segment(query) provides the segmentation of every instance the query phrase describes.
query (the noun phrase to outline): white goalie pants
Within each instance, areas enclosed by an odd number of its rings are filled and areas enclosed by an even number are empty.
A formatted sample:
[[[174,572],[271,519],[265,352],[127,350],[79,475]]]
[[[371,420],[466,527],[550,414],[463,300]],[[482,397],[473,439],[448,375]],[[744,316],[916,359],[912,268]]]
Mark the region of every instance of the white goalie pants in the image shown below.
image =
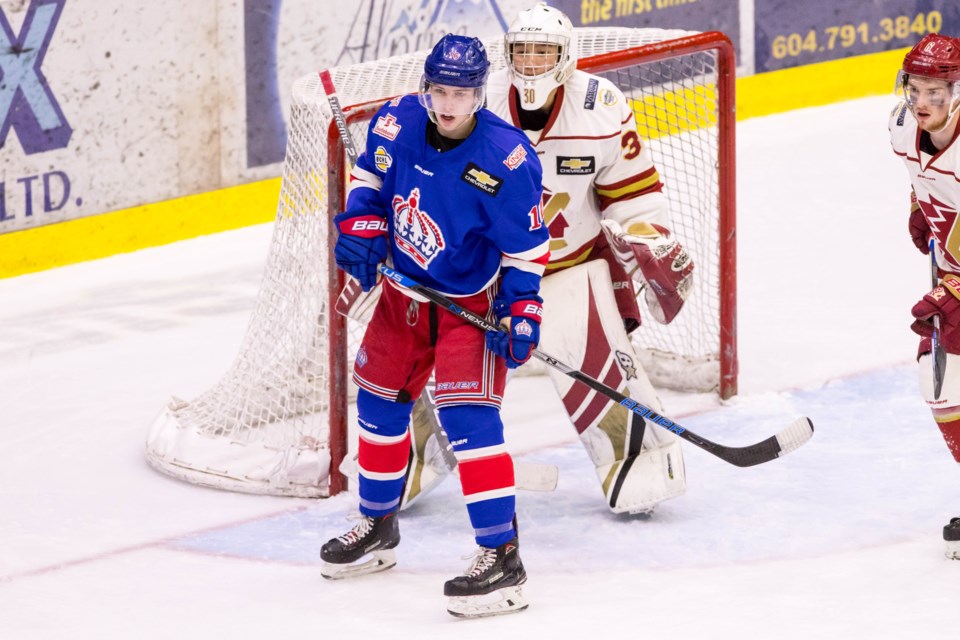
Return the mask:
[[[596,469],[597,476],[609,508],[616,513],[649,511],[662,501],[681,495],[686,491],[685,471],[680,442],[675,436],[653,424],[648,424],[627,409],[553,368],[547,369],[576,430]],[[544,277],[541,286],[544,312],[540,345],[543,351],[658,412],[662,411],[661,403],[634,351],[616,304],[608,266],[604,260],[594,260]]]

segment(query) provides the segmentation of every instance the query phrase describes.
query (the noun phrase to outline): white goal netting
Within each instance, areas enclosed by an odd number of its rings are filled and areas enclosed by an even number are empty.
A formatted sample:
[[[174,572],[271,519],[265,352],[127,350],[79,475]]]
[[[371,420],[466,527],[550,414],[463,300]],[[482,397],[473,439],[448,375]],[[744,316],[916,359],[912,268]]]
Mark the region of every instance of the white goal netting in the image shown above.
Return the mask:
[[[326,496],[342,488],[338,474],[330,475],[344,454],[348,370],[363,329],[351,321],[349,326],[331,310],[340,282],[331,260],[330,218],[342,205],[344,181],[343,159],[326,96],[316,73],[295,82],[281,192],[271,247],[253,315],[234,364],[217,384],[191,402],[173,399],[152,426],[145,451],[149,462],[164,473],[198,484],[243,492],[310,497]],[[636,347],[655,384],[687,390],[718,390],[724,397],[735,391],[735,329],[733,325],[732,60],[728,40],[719,35],[649,29],[577,29],[581,68],[605,76],[619,86],[633,106],[639,134],[649,145],[670,201],[674,230],[696,262],[696,286],[681,315],[665,327],[649,319],[633,334]],[[369,117],[386,99],[417,90],[426,51],[329,70],[358,148],[362,148]],[[486,42],[493,69],[504,66],[502,40]]]

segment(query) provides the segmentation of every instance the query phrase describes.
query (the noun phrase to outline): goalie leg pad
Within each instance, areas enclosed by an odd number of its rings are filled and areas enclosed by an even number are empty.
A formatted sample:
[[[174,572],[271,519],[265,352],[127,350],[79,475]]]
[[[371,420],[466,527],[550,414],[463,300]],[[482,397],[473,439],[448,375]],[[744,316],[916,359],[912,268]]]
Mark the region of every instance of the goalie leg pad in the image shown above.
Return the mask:
[[[649,513],[662,501],[685,494],[686,488],[684,463],[679,440],[663,447],[643,450],[639,453],[609,465],[597,466],[598,478],[606,489],[605,495],[610,509],[615,513]]]
[[[549,373],[595,467],[609,507],[614,513],[649,511],[659,502],[685,493],[686,485],[682,451],[677,437],[654,425],[647,425],[639,417],[552,368]],[[634,351],[623,324],[612,288],[608,264],[601,260],[594,260],[543,278],[540,292],[544,299],[543,348],[563,361],[572,363],[585,373],[626,394],[658,412],[662,412],[662,406]]]
[[[400,509],[405,509],[438,486],[456,467],[456,459],[444,432],[440,426],[432,396],[432,388],[428,386],[414,405],[410,423],[411,445],[410,458]]]

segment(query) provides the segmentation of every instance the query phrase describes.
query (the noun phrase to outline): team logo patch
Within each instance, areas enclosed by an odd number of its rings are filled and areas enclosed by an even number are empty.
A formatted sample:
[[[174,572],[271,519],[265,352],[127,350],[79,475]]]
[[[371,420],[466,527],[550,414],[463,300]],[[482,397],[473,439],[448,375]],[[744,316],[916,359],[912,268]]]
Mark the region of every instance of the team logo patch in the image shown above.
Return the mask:
[[[378,118],[376,125],[373,130],[373,133],[390,140],[394,140],[402,128],[397,122],[395,116],[390,114]]]
[[[503,162],[512,172],[514,170],[525,161],[527,154],[522,144],[518,144],[517,146],[508,156]]]
[[[637,369],[633,360],[629,354],[616,350],[615,355],[619,365],[624,370],[626,379],[628,380],[637,377]]]
[[[609,107],[616,105],[619,101],[617,94],[609,89],[605,89],[600,92],[598,98],[601,103],[606,106]]]
[[[495,196],[501,188],[503,181],[501,178],[494,176],[485,171],[478,166],[472,163],[468,163],[466,168],[461,177],[464,181],[486,193]]]
[[[357,353],[356,360],[356,364],[358,368],[362,368],[368,361],[368,357],[365,350],[364,346],[361,346]]]
[[[596,78],[589,80],[584,105],[585,110],[593,110],[595,106],[599,82]]]
[[[407,198],[398,195],[394,196],[392,203],[394,214],[394,240],[397,247],[416,262],[422,268],[426,270],[428,266],[445,247],[445,241],[440,228],[427,212],[420,209],[420,189],[415,187]]]
[[[557,174],[561,175],[565,174],[570,175],[586,175],[595,173],[595,159],[593,156],[579,157],[557,156]]]
[[[382,172],[386,172],[388,168],[392,165],[393,160],[392,158],[383,146],[378,146],[374,154],[374,165]]]
[[[521,321],[513,326],[513,332],[518,335],[526,337],[530,337],[532,335],[533,331],[531,323],[524,319],[521,320]]]

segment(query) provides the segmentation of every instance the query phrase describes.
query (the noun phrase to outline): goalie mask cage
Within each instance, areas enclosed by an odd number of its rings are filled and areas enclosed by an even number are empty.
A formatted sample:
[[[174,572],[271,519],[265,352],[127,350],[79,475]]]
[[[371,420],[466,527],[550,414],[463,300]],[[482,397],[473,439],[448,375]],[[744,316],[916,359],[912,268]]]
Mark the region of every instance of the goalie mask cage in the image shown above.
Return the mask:
[[[333,311],[343,280],[334,264],[332,216],[344,208],[347,171],[343,146],[317,73],[295,82],[281,191],[271,245],[253,314],[236,361],[218,383],[193,401],[171,400],[151,428],[146,447],[147,460],[160,471],[195,484],[251,493],[312,497],[331,496],[346,487],[338,466],[346,454],[349,373],[363,327]],[[632,104],[639,136],[649,145],[669,201],[674,232],[695,259],[695,286],[681,314],[671,325],[661,326],[648,316],[632,337],[639,356],[655,385],[697,391],[716,390],[724,399],[736,393],[735,244],[734,53],[725,34],[652,29],[578,28],[579,68],[611,79]],[[426,51],[329,70],[358,148],[362,150],[369,120],[386,99],[417,91]],[[504,66],[502,38],[486,41],[492,71]]]

